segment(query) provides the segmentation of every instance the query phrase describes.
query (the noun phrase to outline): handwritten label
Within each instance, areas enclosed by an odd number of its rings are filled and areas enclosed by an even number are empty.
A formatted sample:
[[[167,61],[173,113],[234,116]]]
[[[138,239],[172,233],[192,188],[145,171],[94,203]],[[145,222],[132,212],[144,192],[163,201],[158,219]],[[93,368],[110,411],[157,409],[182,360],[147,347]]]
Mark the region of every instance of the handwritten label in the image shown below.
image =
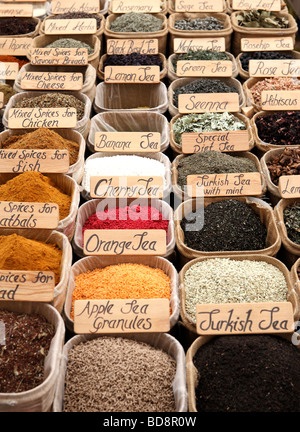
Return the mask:
[[[31,65],[45,65],[54,66],[58,65],[73,66],[82,66],[88,64],[88,52],[87,48],[33,48],[31,51]]]
[[[108,39],[107,42],[107,55],[126,55],[134,53],[145,54],[151,55],[158,54],[158,39],[147,39],[149,40],[141,39],[130,39],[126,40],[116,39]]]
[[[179,60],[177,63],[177,69],[176,73],[178,76],[197,77],[210,77],[214,76],[223,77],[232,77],[232,61],[191,61]]]
[[[0,108],[3,108],[4,102],[4,93],[2,92],[0,92]]]
[[[185,53],[189,51],[206,50],[212,50],[220,52],[225,52],[225,38],[174,38],[173,48],[175,53]]]
[[[262,190],[261,177],[260,173],[240,173],[218,174],[212,174],[190,175],[187,176],[187,192],[190,197],[198,197],[202,196],[206,197],[213,196],[256,196],[262,194]]]
[[[273,77],[280,76],[287,77],[296,77],[300,75],[300,59],[291,60],[290,58],[285,60],[249,60],[249,73],[250,77]]]
[[[196,330],[198,334],[208,335],[243,334],[276,333],[290,333],[294,331],[294,323],[292,302],[268,303],[261,303],[202,304],[197,304],[196,309]]]
[[[239,112],[239,97],[238,93],[200,93],[198,94],[179,94],[178,99],[178,111],[183,114],[190,113],[217,112]]]
[[[75,128],[77,123],[77,109],[68,107],[66,108],[11,108],[8,113],[8,129],[38,128],[42,127],[47,128]]]
[[[73,34],[95,34],[97,30],[97,22],[95,18],[90,18],[92,19],[86,18],[88,19],[49,19],[45,20],[45,34],[48,35]]]
[[[122,177],[94,176],[90,176],[90,194],[92,198],[150,198],[162,198],[163,194],[163,177],[158,176],[148,177],[134,176]]]
[[[286,176],[281,176],[279,179],[279,191],[282,198],[300,198],[300,176],[298,175],[290,175]]]
[[[268,37],[261,38],[241,38],[241,51],[245,52],[258,51],[275,51],[294,50],[294,42],[292,37],[278,37],[274,38]]]
[[[19,64],[16,62],[0,62],[0,80],[15,80],[18,74],[19,70]]]
[[[185,154],[197,153],[205,151],[235,152],[238,151],[249,151],[249,138],[247,130],[243,130],[239,131],[222,131],[214,132],[192,133],[182,133],[182,152]]]
[[[45,173],[67,173],[69,169],[69,152],[66,150],[45,150],[23,149],[0,149],[0,173],[21,173],[27,171],[35,171]]]
[[[33,5],[29,3],[25,3],[21,5],[7,4],[0,4],[0,17],[32,17],[33,15]]]
[[[84,254],[87,255],[166,255],[166,231],[157,229],[147,230],[106,229],[104,230],[84,230]]]
[[[26,56],[29,52],[30,52],[33,39],[24,37],[16,38],[10,37],[12,38],[0,38],[0,49],[1,55]]]
[[[224,10],[224,4],[223,0],[175,0],[175,12],[223,12]]]
[[[141,84],[160,83],[160,70],[159,66],[106,66],[104,69],[104,81],[107,83],[130,83],[128,84],[137,83]]]
[[[300,110],[300,90],[289,91],[279,90],[280,91],[273,90],[275,91],[269,90],[271,91],[262,91],[261,96],[261,103],[262,109],[267,111],[278,110]]]
[[[18,271],[0,270],[0,300],[11,301],[27,301],[50,302],[54,299],[55,276],[53,272],[45,271]]]
[[[232,9],[235,10],[249,10],[254,9],[258,10],[277,11],[281,11],[281,0],[232,0]]]
[[[59,208],[58,204],[48,203],[16,202],[9,201],[5,202],[0,202],[0,228],[18,228],[25,229],[23,228],[38,229],[56,229],[59,222]]]
[[[56,91],[63,90],[74,90],[80,91],[83,86],[83,74],[73,72],[69,73],[61,72],[33,72],[27,71],[22,73],[20,85],[23,90],[52,90]]]
[[[115,14],[122,13],[120,14],[133,12],[138,13],[157,13],[161,12],[161,0],[150,0],[152,1],[146,0],[111,0],[111,9],[112,13],[117,13]]]
[[[100,10],[100,0],[90,0],[86,1],[82,0],[51,0],[51,14],[60,14],[77,12],[88,13],[98,13]]]
[[[169,299],[116,299],[114,300],[76,300],[74,303],[74,332],[78,334],[99,333],[140,333],[168,332],[170,329],[169,306]]]
[[[135,152],[159,152],[161,145],[161,134],[157,132],[96,132],[95,135],[94,147],[95,151],[116,152],[128,153]]]

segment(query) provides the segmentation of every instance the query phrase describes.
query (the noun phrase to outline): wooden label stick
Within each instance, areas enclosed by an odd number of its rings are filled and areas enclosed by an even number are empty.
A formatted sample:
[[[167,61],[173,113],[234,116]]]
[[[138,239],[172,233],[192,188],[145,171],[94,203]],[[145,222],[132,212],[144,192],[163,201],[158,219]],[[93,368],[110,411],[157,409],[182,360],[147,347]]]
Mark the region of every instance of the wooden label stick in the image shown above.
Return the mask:
[[[0,201],[0,225],[2,228],[39,229],[57,229],[59,221],[59,208],[58,204],[44,203],[22,202]]]

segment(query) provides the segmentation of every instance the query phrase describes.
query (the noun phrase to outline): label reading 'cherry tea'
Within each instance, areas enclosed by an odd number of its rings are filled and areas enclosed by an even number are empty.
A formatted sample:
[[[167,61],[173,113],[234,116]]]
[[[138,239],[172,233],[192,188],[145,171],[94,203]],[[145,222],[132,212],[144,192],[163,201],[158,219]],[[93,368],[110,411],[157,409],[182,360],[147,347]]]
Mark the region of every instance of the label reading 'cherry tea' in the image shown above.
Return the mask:
[[[90,176],[90,192],[91,198],[162,198],[163,196],[164,179],[160,176],[147,177],[137,176],[120,177],[116,176],[115,177],[103,176]]]
[[[55,66],[59,65],[70,66],[84,66],[88,64],[88,52],[87,48],[33,48],[31,51],[31,65],[44,65]]]

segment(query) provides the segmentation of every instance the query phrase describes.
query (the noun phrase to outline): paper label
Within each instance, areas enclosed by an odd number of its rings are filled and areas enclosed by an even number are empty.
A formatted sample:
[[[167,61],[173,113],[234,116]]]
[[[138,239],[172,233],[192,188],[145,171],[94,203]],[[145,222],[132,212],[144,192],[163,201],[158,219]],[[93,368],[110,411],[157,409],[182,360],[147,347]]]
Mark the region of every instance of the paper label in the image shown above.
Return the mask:
[[[298,77],[300,74],[300,59],[294,59],[296,60],[288,59],[283,60],[249,60],[249,73],[250,77]]]
[[[94,147],[95,151],[112,152],[132,153],[133,152],[159,152],[161,145],[161,134],[157,132],[95,132],[95,136]]]
[[[0,49],[1,55],[23,56],[25,56],[30,52],[33,38],[21,38],[23,37],[17,38],[12,37],[10,38],[0,38]]]
[[[16,202],[9,201],[0,202],[0,227],[3,228],[38,229],[57,229],[59,221],[59,207],[57,204],[49,203]]]
[[[200,93],[196,94],[178,94],[178,109],[179,113],[183,114],[192,113],[215,112],[239,112],[239,97],[238,93]]]
[[[137,13],[161,13],[161,0],[150,0],[152,1],[146,0],[111,0],[111,5],[110,7],[112,12],[118,14],[128,13],[132,12]]]
[[[262,38],[241,38],[241,51],[245,52],[258,51],[277,51],[294,50],[294,42],[292,37],[278,37],[274,38],[268,37]]]
[[[131,84],[135,83],[140,84],[152,84],[160,82],[160,70],[159,66],[106,66],[104,69],[104,81],[107,83],[126,83]]]
[[[107,42],[107,55],[125,55],[135,53],[145,54],[152,55],[158,54],[158,39],[125,39],[108,39]]]
[[[51,0],[51,14],[60,14],[77,12],[92,13],[99,13],[100,9],[100,0],[90,0],[86,1],[82,0]]]
[[[175,0],[175,12],[223,12],[224,10],[224,1],[222,0]]]
[[[271,91],[262,91],[261,96],[261,104],[262,110],[268,111],[279,110],[300,110],[300,90],[289,91],[281,90],[275,91],[269,90]]]
[[[19,70],[19,64],[16,62],[0,62],[0,80],[15,80],[18,74]]]
[[[0,17],[32,17],[33,15],[33,5],[29,3],[23,3],[22,5],[8,4],[0,4]]]
[[[97,30],[97,22],[95,18],[87,19],[46,19],[45,22],[45,31],[44,29],[46,35],[77,34],[95,34]]]
[[[176,75],[184,77],[232,77],[232,61],[193,61],[179,60],[177,63],[177,68]]]
[[[281,0],[232,0],[232,9],[235,10],[250,10],[254,9],[258,10],[277,11],[281,11]]]

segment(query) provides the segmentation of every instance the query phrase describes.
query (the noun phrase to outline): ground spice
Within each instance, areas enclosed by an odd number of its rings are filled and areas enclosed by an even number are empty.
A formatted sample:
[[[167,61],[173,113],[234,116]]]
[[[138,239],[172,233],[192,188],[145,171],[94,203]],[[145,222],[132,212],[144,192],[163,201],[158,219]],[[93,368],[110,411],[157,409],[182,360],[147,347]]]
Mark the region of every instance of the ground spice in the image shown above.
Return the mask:
[[[173,103],[175,107],[178,107],[178,98],[179,94],[186,94],[209,93],[238,93],[238,90],[222,81],[217,79],[203,78],[198,79],[187,84],[180,87],[175,88],[173,94]]]
[[[300,175],[300,147],[295,148],[284,148],[282,152],[278,156],[273,156],[270,160],[266,162],[267,167],[269,171],[271,179],[274,184],[278,186],[279,182],[279,178],[282,176],[291,175]]]
[[[261,93],[264,91],[273,90],[287,90],[291,91],[300,89],[300,80],[298,79],[286,77],[274,77],[270,78],[266,78],[259,81],[250,88],[250,94],[253,99],[254,103],[260,106],[261,102]]]
[[[214,338],[208,343],[199,348],[193,359],[194,364],[200,375],[200,379],[195,390],[197,412],[299,412],[300,390],[300,382],[299,361],[300,351],[291,343],[285,339],[269,335],[237,335],[235,336],[224,336]]]
[[[142,65],[155,66],[159,66],[162,71],[163,63],[161,57],[158,55],[154,55],[142,54],[134,52],[133,53],[124,55],[107,55],[107,56],[103,63],[103,68],[106,66],[137,66]]]
[[[12,86],[8,84],[0,84],[0,93],[3,93],[4,100],[3,102],[4,106],[8,103],[9,99],[15,94],[15,92]]]
[[[73,317],[74,311],[74,303],[76,300],[109,299],[133,299],[166,298],[170,299],[171,291],[171,281],[169,277],[163,270],[140,264],[132,263],[123,263],[116,265],[112,265],[84,273],[82,273],[75,277],[75,287],[72,296],[72,302],[71,317]]]
[[[255,121],[257,129],[258,137],[264,142],[269,144],[281,146],[281,147],[286,146],[299,145],[300,123],[300,111],[278,111],[277,112],[268,114],[263,116],[258,116]]]
[[[173,385],[176,372],[176,361],[166,352],[145,343],[120,337],[109,337],[105,336],[96,338],[74,346],[68,353],[68,360],[66,373],[63,403],[65,412],[175,412],[175,403]]]
[[[45,128],[40,128],[32,132],[26,133],[22,135],[14,135],[9,137],[0,144],[3,149],[43,149],[47,150],[49,149],[68,150],[70,159],[70,165],[72,165],[76,162],[78,158],[79,148],[79,144],[71,140],[65,139],[56,132],[52,130]]]
[[[300,203],[295,203],[285,208],[283,212],[284,223],[286,227],[287,231],[288,238],[293,242],[299,245],[300,245]]]
[[[131,32],[135,33],[146,32],[157,32],[162,29],[163,21],[162,19],[158,18],[151,14],[131,12],[130,13],[126,13],[119,16],[113,21],[110,24],[110,30],[114,32]]]
[[[136,205],[112,208],[107,208],[102,211],[98,211],[90,216],[85,223],[83,227],[82,234],[87,229],[163,229],[168,232],[169,221],[155,208],[156,207]]]
[[[35,20],[29,17],[0,17],[0,35],[2,36],[15,35],[19,35],[31,33],[35,31],[37,24]]]
[[[239,26],[243,27],[256,28],[289,28],[289,21],[287,17],[278,15],[273,13],[269,11],[261,10],[252,10],[248,11],[241,11],[235,16]]]
[[[46,46],[45,48],[80,48],[78,49],[86,48],[88,51],[88,55],[90,55],[94,53],[94,48],[88,44],[82,41],[76,39],[70,38],[62,38],[54,41]]]
[[[191,31],[216,31],[223,30],[224,28],[224,23],[220,20],[214,17],[210,16],[203,18],[199,18],[191,19],[193,18],[184,19],[180,19],[176,20],[174,24],[174,28],[178,30]]]
[[[25,237],[15,234],[4,236],[0,236],[0,269],[5,270],[41,271],[50,271],[54,272],[56,285],[59,283],[61,271],[62,250],[53,244],[25,238]]]
[[[83,102],[74,96],[62,93],[46,93],[39,96],[27,98],[24,98],[15,103],[14,107],[19,108],[75,108],[77,111],[77,120],[79,121],[83,118],[84,114],[85,106]]]
[[[255,52],[250,52],[242,53],[240,57],[240,60],[242,67],[245,71],[249,71],[249,61],[252,60],[276,60],[293,59],[295,58],[291,51],[259,51]]]
[[[48,19],[54,20],[52,19],[66,19],[70,20],[75,19],[95,19],[97,28],[98,29],[100,28],[102,20],[101,16],[99,16],[99,14],[88,13],[82,12],[68,12],[66,13],[50,16],[52,17]]]
[[[69,215],[72,197],[62,192],[58,186],[48,177],[38,172],[30,171],[18,175],[0,186],[0,200],[3,201],[28,202],[32,202],[53,203],[58,204],[60,220],[64,219]]]
[[[196,321],[196,304],[235,303],[279,302],[287,302],[288,287],[284,274],[275,266],[264,261],[247,260],[237,260],[226,258],[211,258],[193,264],[186,272],[184,276],[185,306],[186,314],[195,325]]]
[[[204,224],[202,230],[193,230],[193,223],[201,217],[203,209],[199,209],[183,218],[181,222],[181,226],[184,232],[184,243],[190,248],[199,251],[204,251],[208,252],[215,251],[248,251],[264,249],[266,246],[267,230],[266,226],[262,223],[258,214],[249,206],[244,202],[230,199],[209,204],[204,210]]]
[[[177,62],[185,60],[188,61],[192,60],[193,61],[202,60],[209,61],[214,60],[227,61],[231,61],[231,57],[226,52],[222,52],[213,50],[204,50],[198,49],[200,50],[189,50],[185,53],[183,53],[175,54],[172,60],[172,64],[175,72],[177,71]]]
[[[1,309],[0,312],[0,322],[3,322],[5,326],[5,345],[0,346],[0,393],[18,393],[30,390],[41,384],[45,380],[44,371],[44,367],[45,359],[49,351],[50,344],[55,334],[55,328],[43,316],[35,314],[29,314],[13,312]]]
[[[203,152],[197,153],[185,156],[179,161],[177,166],[178,176],[177,183],[182,189],[187,183],[187,176],[190,175],[211,174],[234,173],[257,172],[257,168],[255,162],[245,157],[236,156],[232,156],[228,154],[215,151],[205,151]]]
[[[24,65],[30,62],[29,61],[26,57],[21,56],[19,57],[18,57],[7,55],[0,55],[0,62],[7,62],[18,63],[20,68]]]

